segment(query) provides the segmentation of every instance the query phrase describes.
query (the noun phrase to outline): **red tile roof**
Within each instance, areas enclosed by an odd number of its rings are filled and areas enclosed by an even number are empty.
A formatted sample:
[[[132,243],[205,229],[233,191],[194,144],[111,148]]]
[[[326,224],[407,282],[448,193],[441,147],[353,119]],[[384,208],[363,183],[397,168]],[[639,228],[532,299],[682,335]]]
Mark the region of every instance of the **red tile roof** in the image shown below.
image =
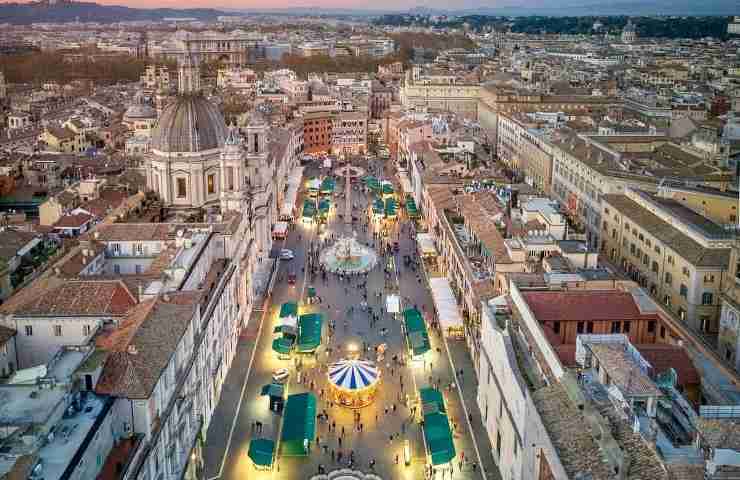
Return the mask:
[[[95,218],[83,213],[74,214],[66,215],[60,218],[54,225],[55,228],[80,228]]]
[[[119,281],[71,281],[46,290],[41,295],[37,294],[21,305],[15,310],[15,314],[21,316],[56,316],[79,315],[102,316],[117,316],[125,314],[129,309],[135,305],[136,301],[123,282]]]
[[[522,295],[532,312],[539,322],[554,321],[588,321],[611,320],[627,320],[639,318],[651,317],[653,314],[641,314],[630,293],[614,290],[597,290],[599,291],[555,292],[546,291],[530,292],[523,292]]]
[[[653,366],[655,374],[661,374],[665,372],[670,368],[674,368],[678,377],[678,384],[682,386],[694,385],[698,385],[701,380],[697,370],[688,354],[683,347],[677,345],[663,344],[642,344],[636,346],[641,355]]]

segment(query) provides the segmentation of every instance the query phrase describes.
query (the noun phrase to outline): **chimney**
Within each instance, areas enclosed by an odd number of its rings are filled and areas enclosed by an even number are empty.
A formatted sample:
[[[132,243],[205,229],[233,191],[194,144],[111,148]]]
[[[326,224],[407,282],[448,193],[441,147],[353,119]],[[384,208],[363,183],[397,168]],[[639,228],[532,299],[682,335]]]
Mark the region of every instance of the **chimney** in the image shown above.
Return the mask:
[[[131,355],[137,355],[138,353],[138,351],[135,345],[131,344],[130,343],[127,347],[127,353]]]

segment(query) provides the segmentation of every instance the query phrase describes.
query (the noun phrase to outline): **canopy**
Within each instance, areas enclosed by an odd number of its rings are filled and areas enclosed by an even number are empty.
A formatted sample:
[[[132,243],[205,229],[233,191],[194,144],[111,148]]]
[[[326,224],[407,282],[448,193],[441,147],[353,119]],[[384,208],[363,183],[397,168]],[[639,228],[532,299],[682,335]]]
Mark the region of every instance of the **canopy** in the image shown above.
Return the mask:
[[[318,209],[320,214],[325,216],[326,215],[327,215],[329,211],[331,206],[331,202],[330,200],[326,198],[322,198],[319,202]]]
[[[425,323],[421,314],[417,309],[410,308],[404,311],[404,322],[406,330],[407,342],[412,351],[413,355],[420,355],[430,350],[430,344],[428,334]]]
[[[386,295],[386,309],[388,313],[400,313],[400,298],[397,294]]]
[[[441,412],[435,412],[424,415],[424,423],[423,430],[427,448],[432,460],[432,465],[440,465],[448,463],[455,458],[455,449],[449,422],[447,415]]]
[[[281,437],[282,454],[288,456],[303,456],[308,455],[309,451],[308,447],[309,443],[313,441],[315,436],[315,426],[317,408],[315,395],[308,391],[307,393],[295,394],[288,397],[285,407],[283,426]]]
[[[311,218],[315,217],[316,213],[316,205],[314,201],[310,200],[306,200],[304,201],[303,212],[303,217],[310,218]]]
[[[272,348],[276,353],[286,355],[290,353],[293,345],[293,340],[290,338],[285,336],[280,338],[274,339],[272,343]]]
[[[384,204],[382,200],[380,199],[376,199],[373,203],[373,213],[376,215],[383,215],[384,211]]]
[[[299,352],[310,352],[316,349],[321,343],[321,336],[323,319],[321,314],[317,313],[309,313],[311,314],[300,315],[298,322],[298,335],[297,348]]]
[[[324,194],[328,194],[333,193],[336,185],[336,180],[332,177],[325,177],[321,184],[320,189],[321,193]]]
[[[282,304],[279,316],[281,322],[281,326],[288,326],[294,329],[297,327],[298,313],[298,307],[297,303],[293,302],[289,302]]]
[[[427,233],[418,233],[416,239],[422,256],[437,256],[438,254],[434,240],[431,234]]]
[[[379,371],[372,362],[363,360],[342,360],[329,365],[329,379],[331,383],[339,387],[350,390],[360,390],[373,385],[379,380]]]
[[[286,302],[281,305],[280,314],[279,313],[280,318],[292,316],[297,316],[298,312],[298,304],[295,302]]]
[[[303,173],[303,167],[296,167],[291,174],[288,180],[288,186],[280,214],[281,218],[292,218],[295,207]]]
[[[390,195],[394,194],[395,191],[392,183],[388,181],[383,181],[382,184],[382,194],[385,195]]]
[[[405,207],[410,218],[415,218],[419,216],[419,214],[418,209],[414,200],[412,197],[408,196],[406,199]]]
[[[441,326],[445,329],[452,327],[463,327],[463,320],[458,309],[457,302],[449,283],[446,277],[430,277],[429,282],[432,296]]]
[[[316,291],[315,287],[311,286],[309,286],[307,290],[307,296],[310,298],[316,297]]]
[[[421,403],[423,408],[430,404],[435,407],[437,411],[446,412],[443,395],[439,390],[430,387],[420,388],[419,392]]]
[[[374,191],[380,191],[381,187],[381,185],[377,178],[371,176],[366,178],[365,182],[368,188]]]
[[[250,441],[248,453],[249,458],[258,466],[263,467],[267,467],[271,466],[274,458],[275,442],[272,440],[264,438],[255,438]]]
[[[266,396],[283,397],[285,389],[283,385],[274,383],[263,385],[261,391],[261,395]]]
[[[398,205],[396,200],[392,198],[390,198],[386,200],[385,205],[385,213],[386,217],[392,217],[396,216],[397,212],[397,205]]]

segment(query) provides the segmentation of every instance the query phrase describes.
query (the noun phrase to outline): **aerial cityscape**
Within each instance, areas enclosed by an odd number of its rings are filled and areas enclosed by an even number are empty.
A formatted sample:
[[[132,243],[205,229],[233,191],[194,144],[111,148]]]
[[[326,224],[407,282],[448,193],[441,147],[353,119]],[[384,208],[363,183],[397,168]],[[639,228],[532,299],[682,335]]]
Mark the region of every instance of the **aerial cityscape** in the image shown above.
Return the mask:
[[[0,480],[740,480],[740,15],[735,2],[633,2],[482,4],[235,4],[44,0],[0,5]]]

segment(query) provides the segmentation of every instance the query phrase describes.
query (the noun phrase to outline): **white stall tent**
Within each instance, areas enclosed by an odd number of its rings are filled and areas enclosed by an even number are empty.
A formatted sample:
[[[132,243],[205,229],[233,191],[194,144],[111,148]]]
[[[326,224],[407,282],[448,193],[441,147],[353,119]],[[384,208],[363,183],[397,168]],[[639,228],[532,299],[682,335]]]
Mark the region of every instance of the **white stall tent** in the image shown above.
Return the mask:
[[[429,279],[430,288],[435,306],[438,316],[440,325],[443,329],[454,328],[458,328],[463,326],[463,320],[458,309],[457,303],[449,283],[447,279],[443,277],[435,277]]]

